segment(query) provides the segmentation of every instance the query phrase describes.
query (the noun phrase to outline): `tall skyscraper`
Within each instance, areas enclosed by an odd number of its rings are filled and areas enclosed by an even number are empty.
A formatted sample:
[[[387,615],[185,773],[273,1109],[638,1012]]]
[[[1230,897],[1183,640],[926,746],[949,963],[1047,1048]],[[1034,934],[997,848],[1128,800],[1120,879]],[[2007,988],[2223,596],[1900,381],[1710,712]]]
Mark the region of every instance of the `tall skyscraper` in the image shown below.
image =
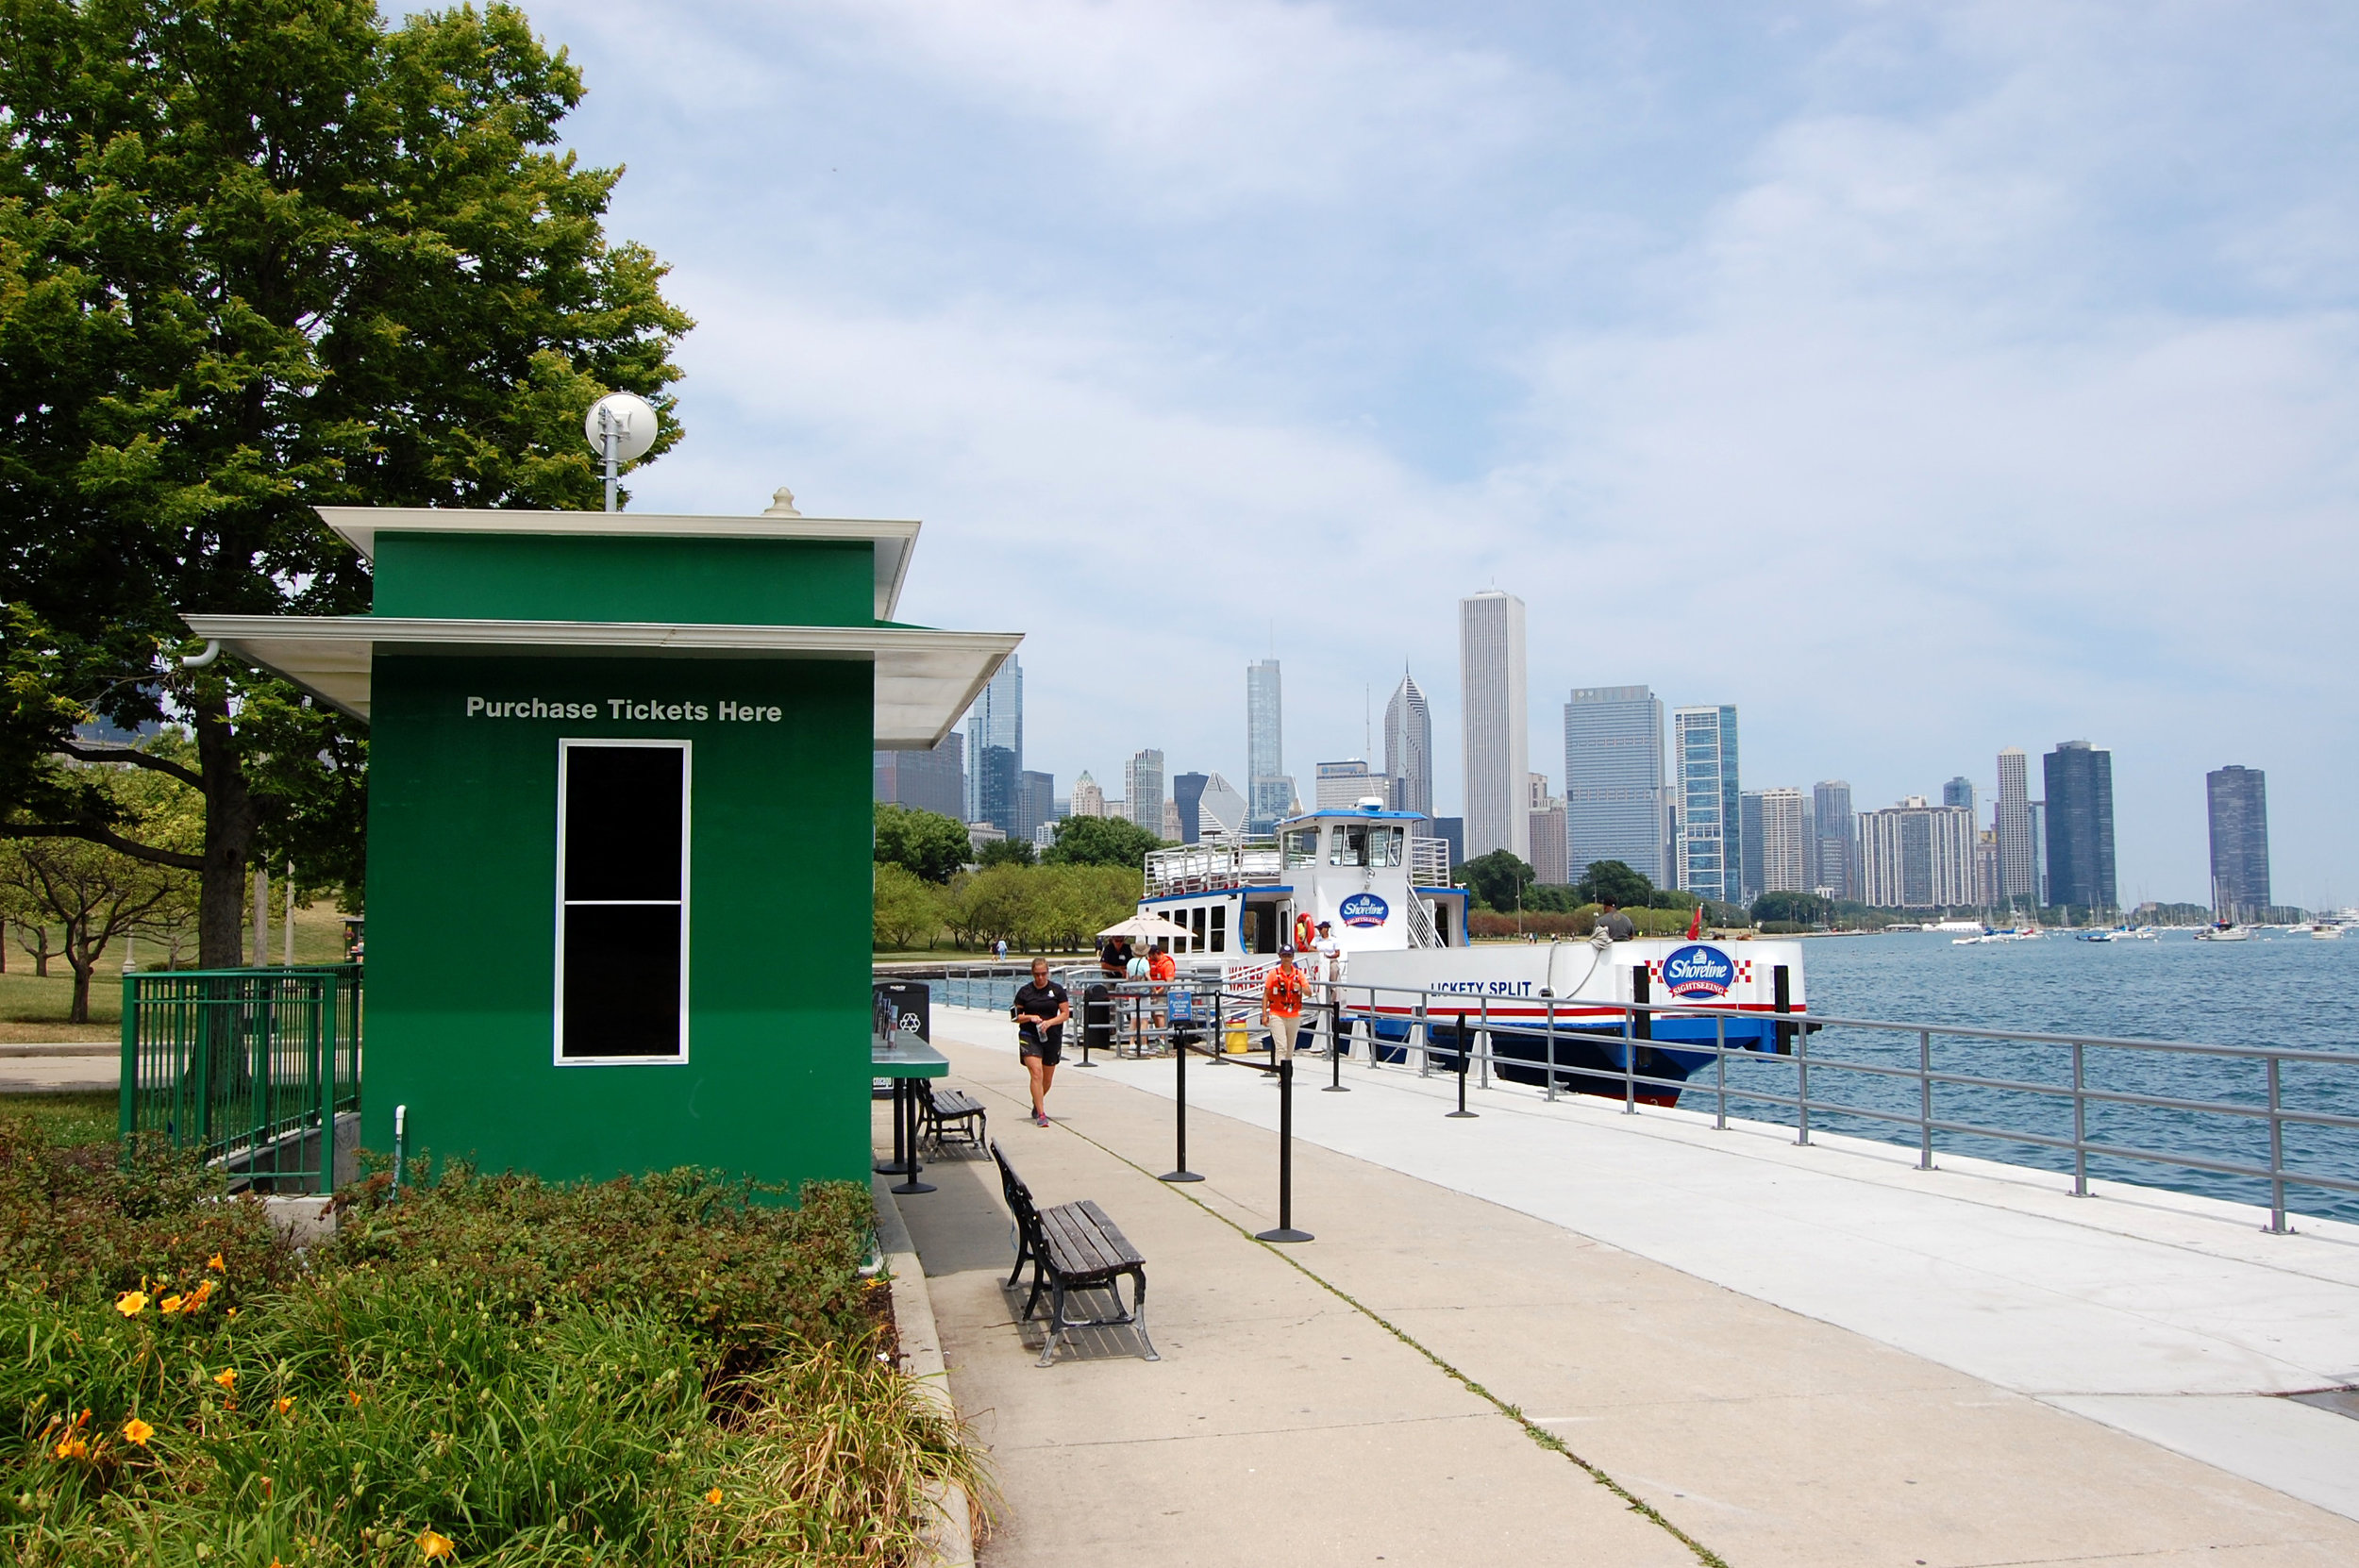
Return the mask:
[[[1316,763],[1314,804],[1319,809],[1347,808],[1356,806],[1362,798],[1373,794],[1382,796],[1385,792],[1383,779],[1362,758]]]
[[[1878,908],[1928,909],[1975,905],[1975,864],[1977,831],[1970,808],[1931,805],[1921,796],[1910,796],[1892,809],[1858,813],[1864,901]]]
[[[1745,890],[1748,900],[1770,892],[1807,892],[1804,824],[1805,799],[1799,788],[1782,787],[1742,793],[1741,835],[1746,870]]]
[[[1178,842],[1191,844],[1200,842],[1199,808],[1202,796],[1211,777],[1205,774],[1191,772],[1175,776],[1171,782],[1173,801],[1178,819]]]
[[[1569,885],[1572,880],[1567,857],[1566,816],[1563,800],[1548,793],[1547,776],[1536,773],[1529,775],[1528,806],[1531,860],[1536,884],[1558,886]]]
[[[1247,793],[1250,804],[1249,832],[1267,833],[1290,809],[1294,792],[1293,780],[1284,774],[1282,748],[1282,692],[1280,661],[1273,657],[1247,665]]]
[[[1054,796],[1052,773],[1026,770],[1019,774],[1014,819],[1006,828],[1011,838],[1029,839],[1037,837],[1040,826],[1051,819]]]
[[[1943,806],[1948,807],[1961,807],[1973,814],[1977,808],[1976,789],[1972,781],[1963,776],[1957,776],[1943,786]]]
[[[1743,859],[1736,708],[1732,706],[1681,707],[1673,710],[1673,750],[1679,771],[1680,817],[1677,852],[1678,885],[1681,890],[1723,902],[1740,902]]]
[[[2035,906],[2042,908],[2050,907],[2049,869],[2047,846],[2047,805],[2044,800],[2028,802],[2027,812],[2030,821],[2033,867],[2033,876]]]
[[[1997,840],[1999,872],[1995,903],[2037,903],[2026,755],[2020,748],[2002,749],[1998,758],[1998,795],[1993,825]]]
[[[1461,600],[1461,662],[1464,730],[1465,852],[1470,859],[1505,847],[1528,862],[1531,853],[1527,799],[1529,718],[1527,702],[1525,605],[1517,596],[1491,589]]]
[[[1669,797],[1664,775],[1664,707],[1646,685],[1573,689],[1564,709],[1564,771],[1569,873],[1578,881],[1592,862],[1618,859],[1660,886],[1671,885]]]
[[[2103,910],[2117,909],[2112,780],[2109,751],[2096,749],[2086,741],[2066,741],[2043,758],[2046,798],[2049,901],[2054,906]]]
[[[2232,764],[2206,775],[2213,900],[2216,909],[2234,921],[2258,920],[2272,904],[2267,833],[2265,772]]]
[[[1014,818],[1023,762],[1022,675],[1016,657],[1011,654],[979,696],[968,713],[965,732],[969,750],[965,809],[967,822],[991,824],[1007,830]]]
[[[930,751],[886,750],[874,753],[874,798],[878,803],[893,802],[963,821],[965,793],[964,736],[954,730]]]
[[[1070,799],[1069,812],[1072,817],[1105,817],[1108,813],[1108,805],[1105,795],[1089,772],[1084,770],[1076,780]]]
[[[1406,672],[1387,705],[1385,720],[1384,764],[1386,775],[1398,781],[1397,809],[1431,816],[1433,766],[1431,723],[1427,696]]]
[[[1125,767],[1126,813],[1130,821],[1160,838],[1164,826],[1164,757],[1159,749],[1146,748],[1134,754]]]
[[[1815,887],[1830,888],[1837,899],[1854,900],[1860,897],[1858,871],[1858,842],[1849,784],[1842,780],[1822,780],[1814,787],[1813,814],[1815,840]]]

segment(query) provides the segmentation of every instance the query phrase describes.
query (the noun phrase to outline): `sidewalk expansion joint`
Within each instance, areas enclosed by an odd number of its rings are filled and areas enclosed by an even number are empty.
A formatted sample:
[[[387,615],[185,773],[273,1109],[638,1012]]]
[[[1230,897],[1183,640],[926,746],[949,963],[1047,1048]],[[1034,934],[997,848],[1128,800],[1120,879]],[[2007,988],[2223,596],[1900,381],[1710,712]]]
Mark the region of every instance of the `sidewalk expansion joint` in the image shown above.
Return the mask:
[[[1158,1183],[1172,1195],[1189,1203],[1280,1259],[1428,1360],[1433,1366],[1517,1426],[1534,1444],[1564,1457],[1636,1512],[1683,1544],[1705,1568],[1731,1568],[1726,1560],[1693,1537],[1595,1463],[1574,1451],[1568,1444],[1393,1322],[1305,1264],[1284,1245],[1262,1242],[1254,1233],[1182,1187]],[[1059,1123],[1063,1129],[1145,1176],[1154,1179],[1156,1174],[1068,1124]]]

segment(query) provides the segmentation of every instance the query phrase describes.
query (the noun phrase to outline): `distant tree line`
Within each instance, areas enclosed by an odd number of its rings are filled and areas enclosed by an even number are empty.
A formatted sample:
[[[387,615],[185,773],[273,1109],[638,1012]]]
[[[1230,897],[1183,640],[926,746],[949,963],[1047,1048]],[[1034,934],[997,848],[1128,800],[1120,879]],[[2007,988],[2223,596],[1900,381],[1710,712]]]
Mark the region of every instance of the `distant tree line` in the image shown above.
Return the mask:
[[[1132,914],[1143,888],[1144,858],[1163,842],[1124,819],[1066,818],[1049,847],[1037,851],[1029,840],[994,841],[973,850],[966,826],[952,818],[891,803],[876,806],[874,943],[880,951],[935,947],[945,940],[961,949],[984,949],[1004,939],[1016,951],[1081,951],[1091,945],[1096,932]]]

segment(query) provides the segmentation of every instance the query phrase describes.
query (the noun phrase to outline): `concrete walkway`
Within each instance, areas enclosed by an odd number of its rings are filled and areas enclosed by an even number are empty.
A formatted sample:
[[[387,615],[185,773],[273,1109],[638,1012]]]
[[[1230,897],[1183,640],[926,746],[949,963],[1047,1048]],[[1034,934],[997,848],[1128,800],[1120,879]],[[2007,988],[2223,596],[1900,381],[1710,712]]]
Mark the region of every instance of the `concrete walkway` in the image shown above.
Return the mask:
[[[2359,1560],[2359,1525],[1869,1332],[1763,1298],[1781,1279],[1742,1293],[1599,1235],[1631,1196],[1562,1221],[1464,1190],[1500,1173],[1467,1172],[1460,1187],[1410,1172],[1437,1139],[1493,1149],[1521,1191],[1563,1180],[1586,1203],[1601,1186],[1648,1187],[1649,1159],[1685,1173],[1679,1189],[1705,1194],[1736,1179],[1655,1129],[1731,1141],[1660,1113],[1622,1119],[1609,1108],[1541,1108],[1550,1143],[1537,1151],[1497,1147],[1516,1133],[1503,1097],[1480,1122],[1441,1122],[1431,1085],[1354,1082],[1354,1095],[1297,1095],[1297,1220],[1320,1240],[1281,1251],[1247,1237],[1271,1222],[1274,1093],[1241,1068],[1191,1072],[1193,1114],[1192,1163],[1213,1179],[1182,1189],[1150,1179],[1170,1162],[1169,1063],[1062,1073],[1049,1131],[1022,1121],[1022,1080],[1002,1019],[942,1009],[935,1028],[959,1081],[993,1105],[995,1129],[1044,1202],[1096,1197],[1150,1258],[1150,1321],[1163,1361],[1141,1362],[1118,1329],[1045,1371],[1003,1294],[1008,1226],[988,1162],[929,1167],[941,1191],[901,1204],[928,1272],[958,1402],[992,1446],[1008,1507],[986,1563],[1027,1565],[1112,1547],[1118,1560],[1161,1563],[1401,1561],[1698,1562],[1699,1546],[1731,1563],[1979,1563],[2108,1560],[2314,1564]],[[1822,1213],[1812,1246],[1832,1293],[1871,1224]],[[1660,1519],[1533,1439],[1548,1433]],[[1365,1135],[1383,1163],[1320,1145]],[[1809,1193],[1810,1183],[1754,1170],[1742,1180]],[[1692,1209],[1675,1204],[1655,1225],[1684,1235]],[[1826,1149],[1794,1153],[1832,1162],[1864,1158]]]
[[[32,1045],[0,1045],[0,1093],[85,1092],[112,1092],[120,1086],[121,1050],[118,1043],[80,1042]]]

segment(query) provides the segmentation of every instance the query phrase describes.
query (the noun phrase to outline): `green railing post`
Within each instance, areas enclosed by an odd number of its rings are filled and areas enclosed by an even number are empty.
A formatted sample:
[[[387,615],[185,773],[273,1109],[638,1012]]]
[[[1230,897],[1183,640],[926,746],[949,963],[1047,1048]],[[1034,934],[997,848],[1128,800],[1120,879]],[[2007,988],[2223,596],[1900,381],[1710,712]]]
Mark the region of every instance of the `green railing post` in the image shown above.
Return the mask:
[[[137,1127],[138,1093],[140,1083],[138,1046],[137,974],[125,972],[123,976],[123,1005],[121,1020],[121,1067],[119,1088],[119,1115],[120,1138],[123,1151],[127,1158]]]
[[[336,1014],[340,977],[331,973],[319,976],[322,983],[315,992],[312,1033],[312,1059],[321,1131],[319,1193],[331,1196],[334,1191],[336,1118]]]

